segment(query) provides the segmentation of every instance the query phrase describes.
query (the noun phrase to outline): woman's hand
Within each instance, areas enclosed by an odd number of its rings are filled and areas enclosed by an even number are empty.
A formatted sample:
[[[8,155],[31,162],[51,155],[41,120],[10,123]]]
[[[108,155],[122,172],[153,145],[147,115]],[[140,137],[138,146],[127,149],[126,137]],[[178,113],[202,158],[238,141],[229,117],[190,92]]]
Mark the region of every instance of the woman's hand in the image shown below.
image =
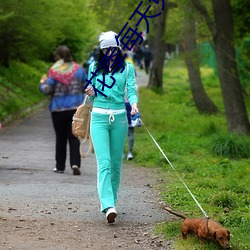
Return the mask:
[[[41,79],[40,82],[41,84],[45,83],[46,79],[47,81],[47,76],[48,75],[44,74]]]
[[[89,86],[85,89],[85,93],[86,92],[88,96],[95,96],[95,93],[93,87]]]
[[[131,115],[133,116],[134,115],[138,112],[137,103],[133,103],[131,106]]]

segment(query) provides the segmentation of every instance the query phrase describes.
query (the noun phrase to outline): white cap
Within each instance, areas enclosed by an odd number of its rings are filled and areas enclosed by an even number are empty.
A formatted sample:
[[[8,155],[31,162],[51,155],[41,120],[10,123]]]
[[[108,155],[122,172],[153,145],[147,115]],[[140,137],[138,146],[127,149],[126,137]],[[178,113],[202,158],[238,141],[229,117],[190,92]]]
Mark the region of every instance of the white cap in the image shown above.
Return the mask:
[[[120,49],[120,42],[118,38],[118,43],[117,45],[117,41],[115,37],[116,36],[118,35],[116,33],[112,31],[107,31],[109,32],[104,32],[100,34],[99,39],[100,45],[100,49],[102,49],[112,47],[119,47]]]

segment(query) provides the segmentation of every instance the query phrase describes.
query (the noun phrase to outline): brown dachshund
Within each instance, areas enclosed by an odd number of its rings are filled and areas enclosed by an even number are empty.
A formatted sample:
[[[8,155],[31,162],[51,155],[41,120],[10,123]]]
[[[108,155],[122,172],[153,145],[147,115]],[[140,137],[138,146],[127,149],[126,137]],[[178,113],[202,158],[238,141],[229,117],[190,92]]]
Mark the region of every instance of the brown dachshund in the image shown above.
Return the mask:
[[[224,249],[231,249],[229,242],[230,238],[230,233],[227,229],[222,227],[222,226],[219,222],[212,220],[209,218],[187,218],[187,217],[183,215],[173,211],[165,207],[162,208],[164,209],[170,213],[183,219],[184,220],[181,227],[182,235],[184,239],[187,239],[187,235],[190,234],[196,235],[201,241],[207,240],[210,241],[215,241],[219,243]]]

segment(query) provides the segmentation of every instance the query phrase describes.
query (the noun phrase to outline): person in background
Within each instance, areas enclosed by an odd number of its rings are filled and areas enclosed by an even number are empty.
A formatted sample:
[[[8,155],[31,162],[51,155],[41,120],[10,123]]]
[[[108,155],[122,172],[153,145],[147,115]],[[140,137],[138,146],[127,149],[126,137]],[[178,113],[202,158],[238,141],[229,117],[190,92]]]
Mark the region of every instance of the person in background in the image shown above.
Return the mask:
[[[91,49],[93,50],[91,51],[89,56],[89,60],[91,60],[90,63],[90,64],[95,60],[98,58],[99,50],[99,46],[95,46]]]
[[[147,75],[149,72],[150,67],[151,63],[151,62],[153,58],[151,50],[148,45],[145,45],[144,51],[143,53],[144,61],[145,71]]]
[[[142,61],[143,57],[143,53],[144,49],[142,45],[135,45],[134,50],[134,58],[133,58],[136,65],[141,69],[143,69],[143,65]]]
[[[125,103],[126,107],[128,123],[128,131],[127,135],[128,141],[128,149],[127,158],[125,159],[130,160],[134,159],[133,158],[133,154],[132,151],[133,153],[134,141],[134,127],[132,127],[131,122],[131,106],[129,102],[127,100]]]
[[[87,61],[88,66],[97,59],[99,53],[99,49],[98,46],[94,46],[92,49],[92,51],[91,51],[89,56],[88,63]]]
[[[128,132],[127,136],[128,144],[128,151],[126,159],[128,160],[132,160],[133,158],[134,139],[134,128],[131,124],[131,106],[125,94],[125,102],[127,114],[128,124]],[[130,55],[128,50],[126,50],[123,52],[127,54],[126,59],[126,61],[130,63],[134,66],[134,62],[131,56]],[[136,75],[136,69],[135,71],[135,77]],[[137,84],[136,86],[136,91],[137,89]],[[138,92],[137,95],[138,97]]]
[[[123,152],[128,129],[128,124],[124,100],[125,90],[126,88],[127,97],[131,106],[131,115],[135,115],[138,111],[137,104],[137,96],[135,84],[135,73],[133,65],[124,61],[119,64],[123,57],[118,39],[116,40],[117,34],[111,31],[102,33],[99,37],[100,47],[98,59],[90,66],[88,75],[90,84],[86,89],[86,93],[93,99],[93,107],[91,115],[91,120],[90,131],[96,157],[98,170],[97,177],[97,185],[101,206],[101,211],[106,214],[107,223],[114,223],[117,215],[116,207],[116,203],[118,199],[118,192],[120,184]],[[100,70],[96,73],[91,75],[91,72],[96,72],[97,67]],[[115,84],[110,88],[105,85],[110,86],[115,80]],[[113,61],[108,62],[107,56]],[[94,93],[98,90],[97,94]]]
[[[72,118],[78,106],[81,105],[84,99],[84,92],[85,82],[87,78],[87,74],[80,65],[73,61],[70,50],[67,46],[62,45],[57,48],[54,54],[55,62],[48,72],[48,77],[47,75],[42,78],[39,85],[39,89],[43,94],[51,96],[49,107],[51,113],[52,121],[56,137],[56,150],[55,155],[56,165],[53,171],[56,173],[64,173],[66,166],[67,145],[67,141],[69,142],[70,160],[70,165],[73,171],[73,175],[80,175],[81,173],[80,169],[81,161],[79,150],[80,142],[72,133]]]

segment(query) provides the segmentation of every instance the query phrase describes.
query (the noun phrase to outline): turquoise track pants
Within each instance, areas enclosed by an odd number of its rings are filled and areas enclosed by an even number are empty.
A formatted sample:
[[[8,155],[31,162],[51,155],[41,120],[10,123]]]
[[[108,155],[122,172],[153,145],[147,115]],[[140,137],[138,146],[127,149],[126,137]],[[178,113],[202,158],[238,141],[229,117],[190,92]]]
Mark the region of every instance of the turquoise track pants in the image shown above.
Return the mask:
[[[114,114],[112,120],[109,114],[103,114],[92,112],[91,115],[91,121],[90,132],[94,147],[97,163],[97,187],[100,200],[101,204],[101,211],[104,212],[106,208],[115,207],[116,202],[118,197],[118,191],[120,184],[121,175],[122,159],[123,152],[127,134],[128,128],[128,123],[127,119],[126,112],[122,113]]]

